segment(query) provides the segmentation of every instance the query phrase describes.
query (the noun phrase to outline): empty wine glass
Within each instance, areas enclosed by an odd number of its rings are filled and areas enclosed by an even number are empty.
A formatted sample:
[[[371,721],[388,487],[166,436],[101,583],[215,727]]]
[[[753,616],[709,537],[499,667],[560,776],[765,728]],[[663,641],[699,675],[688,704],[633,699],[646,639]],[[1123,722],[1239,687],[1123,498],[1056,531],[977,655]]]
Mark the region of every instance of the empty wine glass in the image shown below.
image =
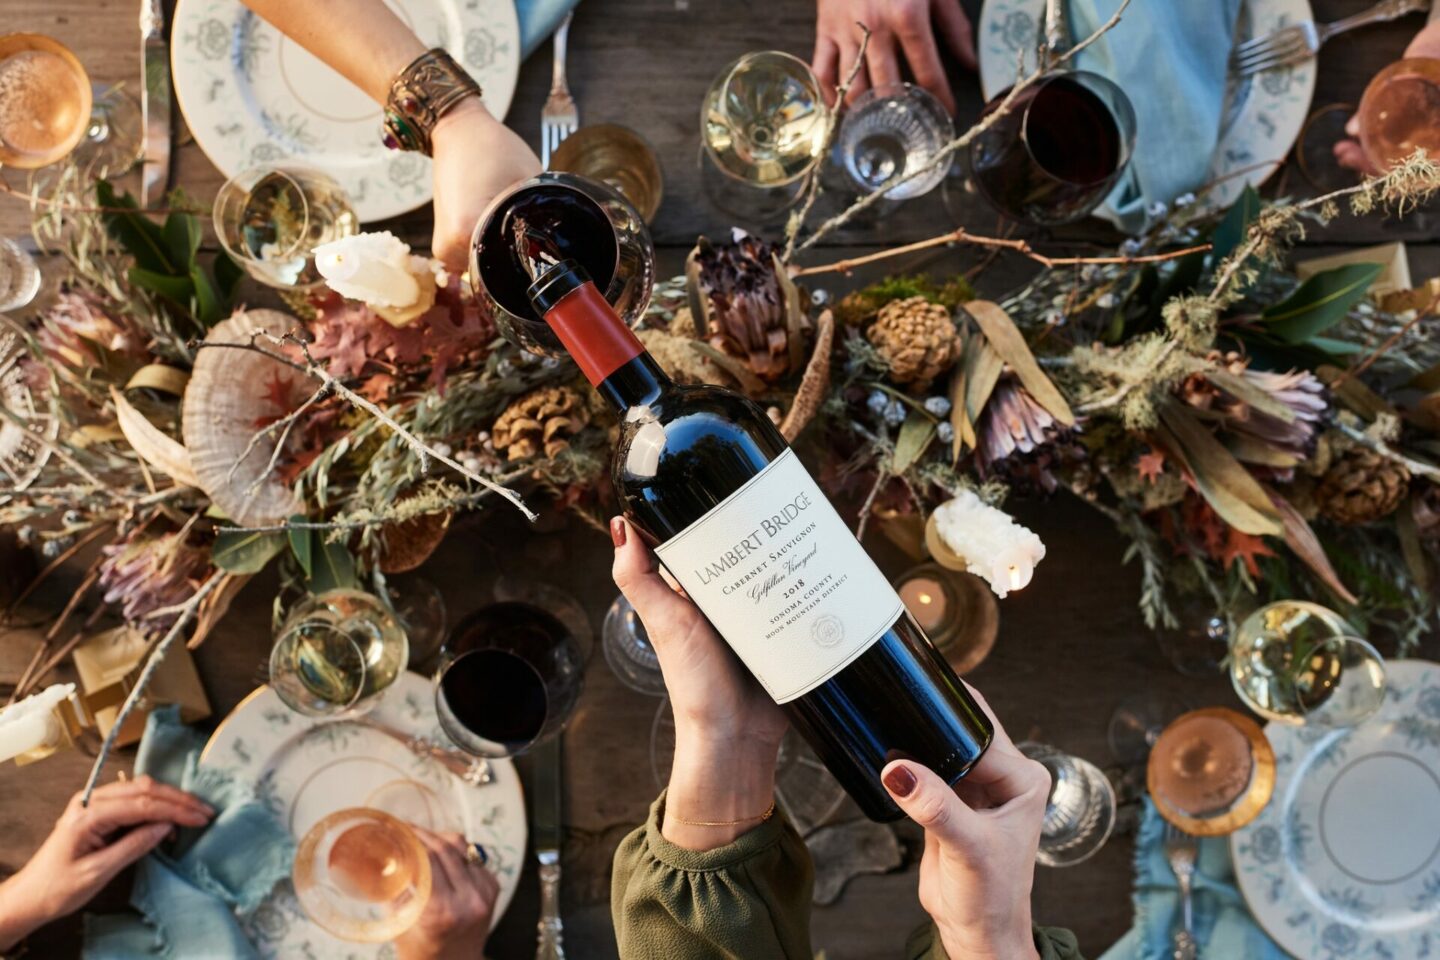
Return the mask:
[[[404,669],[409,657],[406,636],[392,612],[377,598],[363,591],[343,589],[306,597],[291,610],[272,649],[269,664],[269,681],[286,706],[308,716],[334,717],[360,714],[374,705]]]
[[[1072,866],[1090,858],[1104,846],[1115,826],[1117,807],[1114,789],[1102,771],[1091,762],[1065,753],[1052,746],[1028,741],[1016,745],[1022,754],[1044,765],[1051,776],[1051,787],[1047,800],[1036,861],[1043,865],[1053,867]]]
[[[972,175],[978,188],[998,210],[1014,219],[1042,226],[1073,222],[1092,212],[1111,191],[1129,161],[1135,140],[1136,120],[1131,102],[1117,85],[1098,74],[1074,71],[1045,76],[1020,93],[1006,114],[972,141],[970,152]],[[997,109],[1010,94],[1008,89],[986,105],[986,114]]]
[[[933,162],[941,149],[955,137],[953,121],[938,100],[925,89],[906,82],[872,88],[861,95],[847,111],[836,141],[836,161],[847,172],[855,188],[866,194],[884,190],[887,200],[900,201],[922,196],[938,186],[947,174],[948,164]],[[887,189],[887,183],[903,181]]]
[[[607,611],[602,627],[602,647],[607,663],[620,681],[631,689],[647,695],[666,696],[666,687],[657,656],[639,616],[626,598],[621,595],[616,598]]]
[[[447,622],[447,611],[442,592],[430,580],[415,574],[403,574],[386,578],[385,587],[390,605],[406,634],[408,640],[410,665],[417,669],[427,663],[438,651],[444,639]]]
[[[1247,716],[1226,708],[1213,707],[1185,713],[1168,725],[1154,744],[1147,767],[1147,787],[1160,815],[1183,831],[1196,836],[1227,835],[1256,818],[1270,800],[1275,784],[1275,755],[1259,726]]]
[[[817,80],[807,64],[792,55],[774,50],[747,53],[723,69],[709,88],[702,106],[699,162],[702,185],[712,204],[744,225],[757,228],[771,224],[799,199],[804,179],[820,160],[831,119]]]
[[[1152,691],[1127,696],[1112,713],[1107,732],[1108,744],[1117,761],[1128,767],[1144,764],[1154,744],[1168,724],[1188,710],[1187,706],[1174,697]]]
[[[254,167],[241,171],[221,185],[212,210],[216,235],[227,253],[257,281],[279,289],[312,289],[324,283],[316,267],[314,250],[323,244],[355,234],[359,228],[358,218],[340,184],[321,171],[293,164],[282,167]]]
[[[1231,648],[1230,671],[1233,687],[1247,706],[1268,719],[1286,723],[1335,727],[1355,725],[1373,714],[1383,703],[1385,687],[1384,663],[1379,653],[1334,611],[1308,601],[1286,600],[1261,607],[1239,625]]]
[[[1391,64],[1377,74],[1363,94],[1358,114],[1361,145],[1369,162],[1378,169],[1385,170],[1423,148],[1432,160],[1440,153],[1440,58],[1406,58]]]
[[[296,897],[305,914],[318,925],[339,938],[353,942],[380,943],[392,941],[416,923],[430,898],[432,883],[429,853],[411,828],[393,816],[375,809],[349,808],[327,815],[306,833],[296,849],[292,873]]]
[[[94,88],[90,120],[85,136],[73,152],[76,162],[93,176],[101,178],[121,175],[133,168],[143,155],[143,110],[138,100],[120,85]]]

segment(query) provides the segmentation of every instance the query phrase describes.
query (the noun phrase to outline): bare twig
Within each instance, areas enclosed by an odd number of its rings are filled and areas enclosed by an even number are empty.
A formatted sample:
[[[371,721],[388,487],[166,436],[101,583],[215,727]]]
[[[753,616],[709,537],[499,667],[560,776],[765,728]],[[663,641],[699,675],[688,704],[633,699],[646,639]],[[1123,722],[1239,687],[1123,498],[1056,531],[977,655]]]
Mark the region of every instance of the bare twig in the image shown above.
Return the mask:
[[[82,806],[87,806],[107,759],[128,717],[142,699],[159,665],[175,641],[194,617],[206,596],[225,580],[228,575],[224,570],[216,570],[184,605],[178,617],[150,654],[133,687],[116,715],[113,725],[102,744],[82,793]]]
[[[865,24],[856,22],[862,34],[856,59],[842,82],[835,88],[835,108],[828,113],[826,130],[819,156],[821,160],[810,171],[803,190],[804,200],[796,214],[790,218],[786,231],[786,245],[780,261],[784,264],[788,264],[796,251],[796,246],[801,229],[820,193],[823,166],[832,146],[839,127],[838,117],[847,96],[864,64],[867,50],[871,37],[871,31]]]
[[[1087,37],[1056,58],[1050,68],[1035,71],[1017,81],[999,102],[967,131],[941,147],[928,162],[886,184],[885,189],[870,193],[858,200],[845,210],[823,222],[805,241],[797,246],[795,252],[807,249],[870,207],[880,202],[891,191],[911,181],[925,176],[942,166],[948,166],[953,155],[966,148],[978,137],[1010,112],[1022,92],[1087,48],[1118,23],[1131,0],[1123,0],[1110,18]]]
[[[1116,264],[1121,265],[1162,262],[1182,257],[1193,253],[1207,251],[1212,247],[1207,243],[1161,254],[1137,256],[1085,257],[1053,257],[1034,251],[1026,240],[989,237],[971,234],[963,227],[935,237],[857,257],[844,259],[831,263],[799,268],[791,274],[796,277],[835,272],[847,274],[860,266],[934,247],[955,244],[968,244],[1000,250],[1011,250],[1049,268],[1064,266],[1093,264],[1098,265]]]
[[[1346,437],[1384,457],[1407,468],[1411,474],[1425,477],[1433,482],[1440,483],[1440,468],[1414,459],[1392,448],[1383,440],[1372,436],[1363,430],[1346,423],[1342,420],[1336,421],[1336,426]]]
[[[1377,348],[1357,364],[1344,370],[1329,386],[1333,391],[1353,376],[1359,376],[1401,340],[1404,336],[1424,319],[1435,314],[1440,302],[1440,293],[1437,293],[1424,308],[1416,312],[1416,315],[1400,327]]]
[[[877,477],[862,505],[857,516],[856,536],[857,540],[863,540],[874,503],[880,491],[892,474],[882,467],[877,467]]]
[[[264,437],[273,433],[277,429],[282,430],[273,447],[267,466],[254,480],[246,492],[253,494],[274,469],[293,425],[310,407],[330,394],[331,389],[329,384],[322,383],[300,406],[288,414],[256,431],[250,438],[241,454],[233,462],[226,475],[226,482],[230,483],[235,473]]]

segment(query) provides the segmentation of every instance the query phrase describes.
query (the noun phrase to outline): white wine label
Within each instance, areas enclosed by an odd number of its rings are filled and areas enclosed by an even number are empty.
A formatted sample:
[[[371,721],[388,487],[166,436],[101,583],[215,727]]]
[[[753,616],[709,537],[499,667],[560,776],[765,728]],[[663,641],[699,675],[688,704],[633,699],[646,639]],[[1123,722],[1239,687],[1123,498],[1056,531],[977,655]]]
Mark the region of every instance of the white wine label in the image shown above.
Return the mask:
[[[904,609],[901,600],[792,451],[788,450],[707,514],[655,550],[663,564],[776,701],[785,703],[821,685],[862,653],[898,619]]]

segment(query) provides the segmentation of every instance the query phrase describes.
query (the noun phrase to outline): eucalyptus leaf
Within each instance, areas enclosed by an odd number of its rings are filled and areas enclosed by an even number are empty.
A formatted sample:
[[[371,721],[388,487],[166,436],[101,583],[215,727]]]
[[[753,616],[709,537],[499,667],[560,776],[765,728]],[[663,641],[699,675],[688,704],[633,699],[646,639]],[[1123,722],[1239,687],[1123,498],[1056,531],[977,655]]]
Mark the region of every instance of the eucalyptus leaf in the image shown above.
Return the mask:
[[[96,193],[98,205],[107,211],[101,215],[108,232],[134,258],[138,268],[164,275],[173,275],[178,272],[175,263],[171,260],[162,228],[139,212],[138,204],[129,194],[117,195],[112,184],[104,179],[96,181]]]
[[[343,543],[329,542],[324,539],[324,531],[313,531],[312,559],[313,569],[308,581],[309,590],[316,595],[335,589],[352,589],[358,586],[354,558]]]
[[[1075,424],[1075,417],[1063,395],[1039,366],[1022,334],[1007,313],[995,303],[977,300],[965,304],[961,307],[974,319],[989,344],[1010,367],[1037,402],[1058,421],[1067,427]]]
[[[187,272],[193,263],[201,241],[202,232],[199,220],[194,215],[178,211],[171,211],[162,226],[162,233],[171,263],[177,268],[177,272]]]
[[[1249,226],[1258,215],[1261,207],[1261,198],[1252,186],[1247,184],[1242,193],[1215,228],[1210,236],[1212,262],[1217,264],[1232,253],[1241,243]]]
[[[222,320],[222,304],[207,274],[197,263],[190,266],[190,278],[193,284],[195,308],[195,319],[206,329]]]
[[[306,515],[298,514],[291,517],[289,521],[291,525],[287,533],[290,549],[306,578],[310,579],[313,575],[313,530],[295,525],[307,522]]]
[[[1267,391],[1252,382],[1242,374],[1235,374],[1223,369],[1205,371],[1205,377],[1216,385],[1251,407],[1276,418],[1287,424],[1293,422],[1296,415],[1294,410]]]
[[[285,535],[275,532],[246,532],[222,528],[217,535],[212,550],[212,560],[217,567],[236,574],[251,574],[259,572],[285,547]]]
[[[189,277],[160,273],[136,266],[129,269],[127,277],[131,284],[159,295],[179,305],[188,307],[194,291],[193,283]]]
[[[1160,405],[1161,428],[1156,432],[1168,449],[1190,473],[1199,492],[1226,523],[1242,532],[1257,535],[1280,536],[1283,530],[1278,514],[1269,497],[1258,482],[1206,427],[1175,401]]]
[[[979,445],[975,423],[990,397],[1002,371],[1004,365],[999,355],[984,337],[970,336],[966,342],[964,353],[952,380],[951,397],[951,420],[954,436],[952,443],[952,460],[957,461],[967,448],[973,449]]]
[[[1318,578],[1342,600],[1352,605],[1358,602],[1356,597],[1342,582],[1310,525],[1288,500],[1273,490],[1265,489],[1282,521],[1285,541],[1290,548],[1315,574]]]
[[[937,432],[937,422],[925,414],[912,410],[908,414],[900,429],[895,447],[891,470],[895,474],[901,474],[921,458],[932,442]]]
[[[1265,310],[1262,315],[1265,326],[1271,333],[1292,344],[1310,343],[1345,317],[1349,311],[1365,294],[1382,269],[1380,264],[1358,263],[1345,265],[1319,273],[1309,278],[1285,300]]]

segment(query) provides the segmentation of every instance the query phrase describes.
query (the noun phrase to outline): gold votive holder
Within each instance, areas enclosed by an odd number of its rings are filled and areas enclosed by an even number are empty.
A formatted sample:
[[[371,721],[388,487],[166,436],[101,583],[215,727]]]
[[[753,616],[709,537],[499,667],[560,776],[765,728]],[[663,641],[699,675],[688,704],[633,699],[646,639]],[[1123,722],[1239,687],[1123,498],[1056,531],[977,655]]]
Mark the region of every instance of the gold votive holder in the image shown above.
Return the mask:
[[[648,142],[635,131],[618,124],[598,124],[580,128],[564,140],[552,155],[550,169],[572,173],[605,183],[623,195],[641,215],[647,225],[653,221],[663,199],[663,178],[657,155]]]
[[[947,569],[935,563],[923,563],[906,571],[894,581],[894,586],[912,617],[958,674],[964,675],[984,661],[993,648],[998,632],[998,605],[993,594],[983,580],[969,573]]]

